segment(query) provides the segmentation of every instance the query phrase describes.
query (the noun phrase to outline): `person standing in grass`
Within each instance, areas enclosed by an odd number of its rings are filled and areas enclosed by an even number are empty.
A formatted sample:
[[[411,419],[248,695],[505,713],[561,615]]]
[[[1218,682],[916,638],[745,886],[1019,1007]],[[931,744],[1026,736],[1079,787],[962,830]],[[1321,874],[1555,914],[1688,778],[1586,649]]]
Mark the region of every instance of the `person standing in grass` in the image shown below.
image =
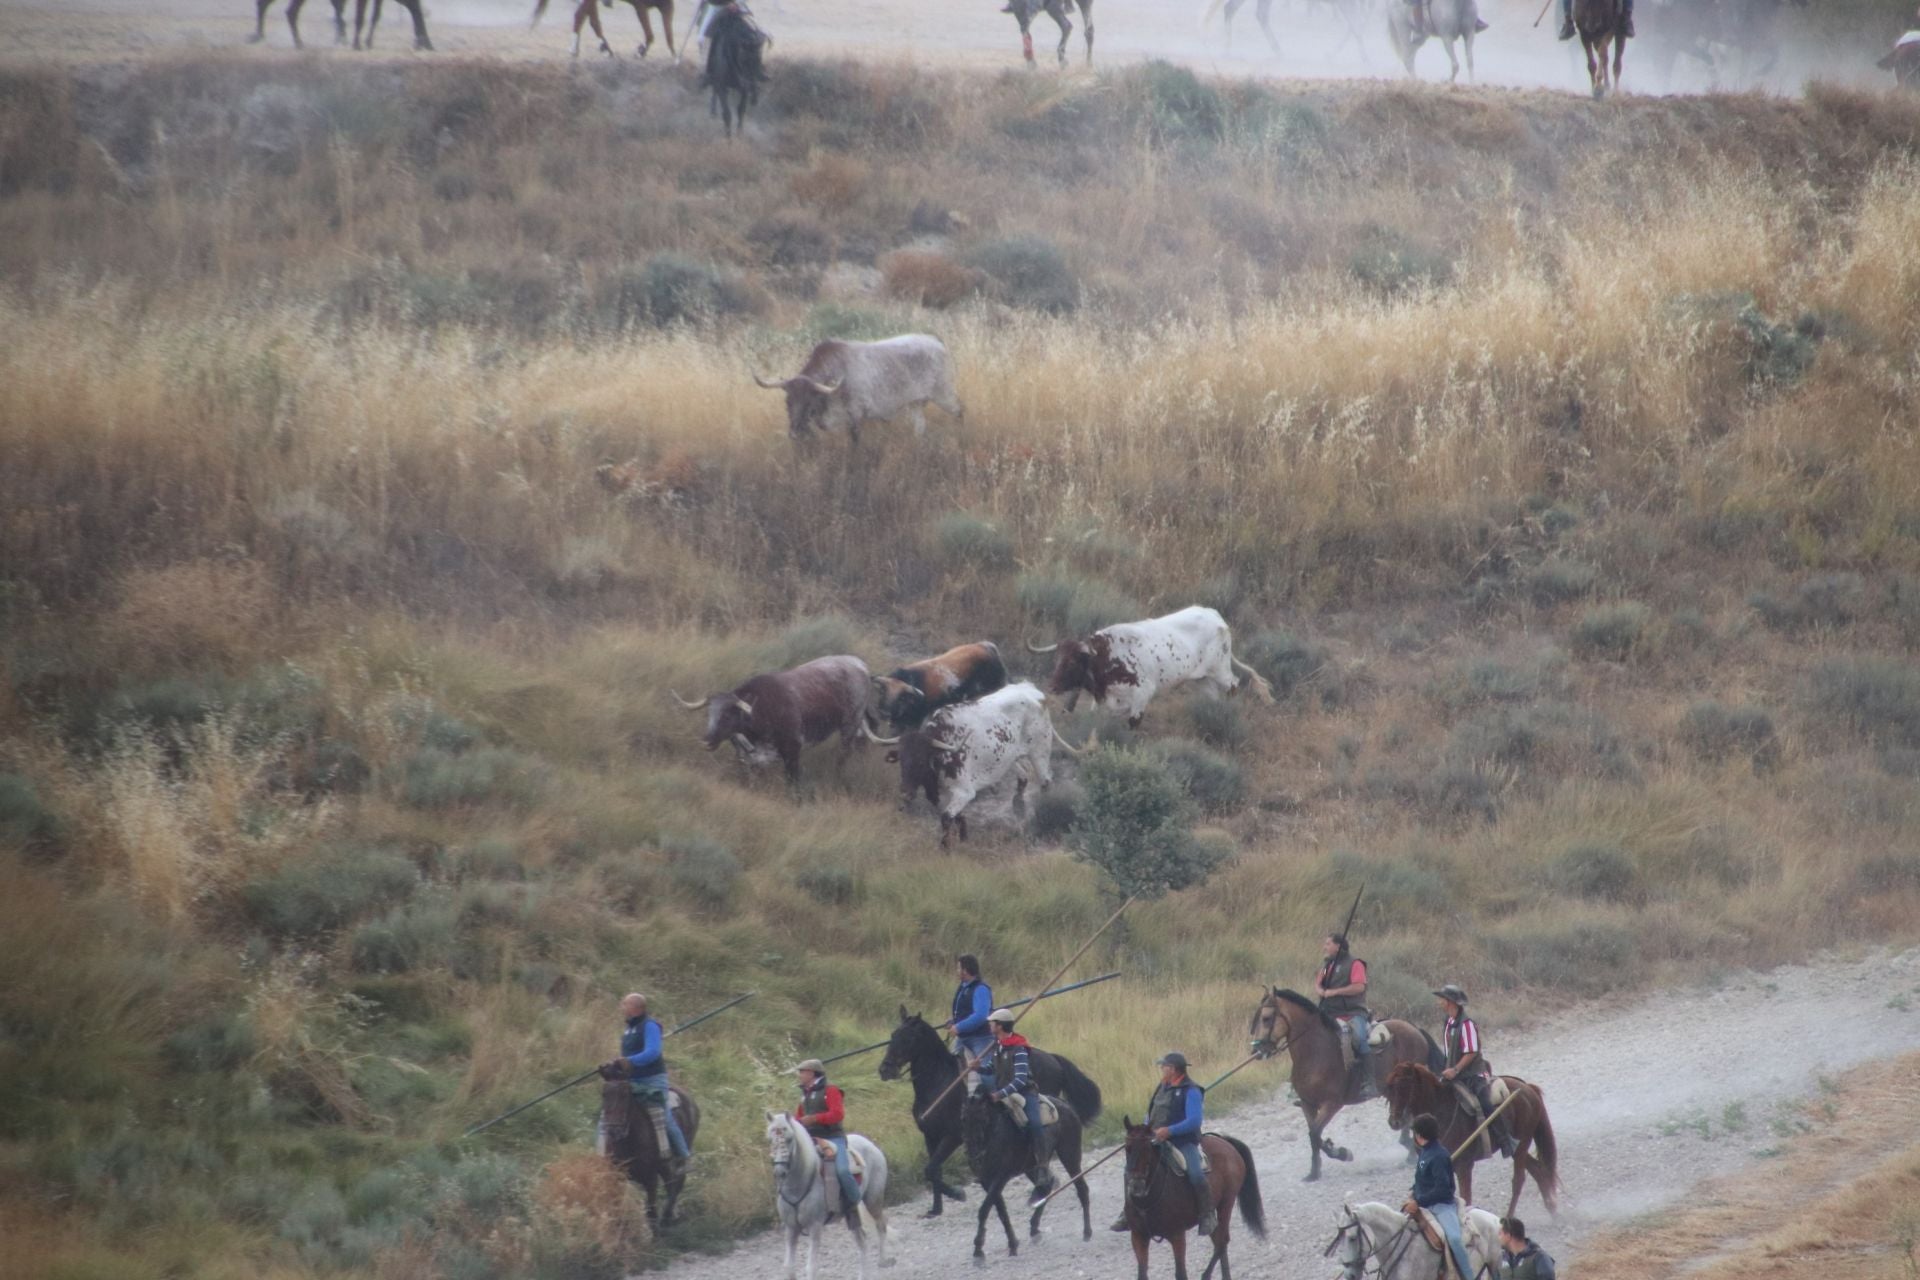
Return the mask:
[[[1554,1260],[1527,1237],[1525,1224],[1516,1217],[1501,1218],[1498,1237],[1503,1251],[1498,1280],[1555,1280],[1556,1274]]]
[[[794,1115],[812,1137],[830,1142],[835,1151],[834,1169],[842,1197],[842,1211],[848,1214],[856,1213],[862,1196],[851,1172],[845,1128],[844,1095],[839,1088],[828,1083],[823,1062],[810,1058],[796,1068],[802,1096]]]
[[[663,1110],[666,1131],[677,1172],[689,1158],[690,1151],[674,1114],[667,1067],[663,1052],[663,1033],[659,1022],[649,1016],[647,997],[636,992],[624,995],[620,1006],[625,1022],[619,1057],[600,1067],[601,1076],[611,1079],[625,1076],[629,1081],[632,1093],[641,1099],[643,1105],[657,1105]]]
[[[966,1075],[965,1087],[970,1093],[982,1084],[992,1087],[991,1064],[995,1039],[989,1017],[993,1007],[992,988],[982,980],[979,959],[969,952],[956,957],[956,971],[959,983],[953,998],[951,1014],[955,1056]]]

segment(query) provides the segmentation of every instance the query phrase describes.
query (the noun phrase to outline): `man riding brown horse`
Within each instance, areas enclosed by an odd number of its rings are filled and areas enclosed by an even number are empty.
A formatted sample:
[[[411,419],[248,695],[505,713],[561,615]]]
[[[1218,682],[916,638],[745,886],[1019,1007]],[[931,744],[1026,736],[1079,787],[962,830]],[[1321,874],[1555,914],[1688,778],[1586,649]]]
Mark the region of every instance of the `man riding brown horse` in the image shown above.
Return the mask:
[[[1368,984],[1366,961],[1351,955],[1345,933],[1335,932],[1325,936],[1322,944],[1325,961],[1314,986],[1320,1011],[1332,1017],[1347,1032],[1354,1054],[1353,1074],[1359,1079],[1353,1101],[1364,1101],[1378,1096],[1371,1068],[1369,1038],[1371,1027],[1371,1015],[1364,1002]]]
[[[1442,1040],[1447,1066],[1439,1075],[1442,1083],[1463,1085],[1471,1091],[1481,1109],[1479,1114],[1484,1117],[1495,1109],[1490,1094],[1493,1076],[1490,1065],[1481,1049],[1477,1024],[1466,1015],[1467,994],[1457,984],[1449,983],[1432,993],[1439,999],[1446,1016]],[[1513,1155],[1513,1141],[1504,1115],[1496,1115],[1491,1126],[1491,1135],[1502,1156],[1510,1159]]]

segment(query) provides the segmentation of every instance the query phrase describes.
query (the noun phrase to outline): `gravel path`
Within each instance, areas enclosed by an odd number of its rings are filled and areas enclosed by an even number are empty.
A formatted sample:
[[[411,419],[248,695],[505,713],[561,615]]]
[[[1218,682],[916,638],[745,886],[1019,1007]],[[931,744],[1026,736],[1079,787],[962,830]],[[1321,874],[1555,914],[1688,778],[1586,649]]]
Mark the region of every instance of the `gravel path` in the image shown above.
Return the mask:
[[[1783,968],[1623,1006],[1585,1008],[1551,1017],[1488,1044],[1495,1067],[1543,1085],[1562,1153],[1563,1212],[1549,1221],[1530,1182],[1518,1212],[1562,1262],[1577,1258],[1579,1242],[1594,1229],[1674,1202],[1696,1183],[1765,1157],[1798,1101],[1819,1090],[1822,1075],[1920,1047],[1920,950]],[[1236,1226],[1232,1255],[1236,1277],[1296,1277],[1329,1274],[1321,1255],[1343,1198],[1398,1200],[1412,1180],[1379,1102],[1341,1113],[1328,1134],[1355,1153],[1353,1164],[1329,1163],[1318,1185],[1299,1182],[1307,1166],[1304,1127],[1280,1085],[1270,1100],[1211,1120],[1252,1147],[1261,1177],[1270,1237],[1263,1245]],[[1009,1260],[997,1222],[990,1223],[985,1274],[1078,1277],[1131,1275],[1128,1238],[1105,1230],[1119,1206],[1119,1160],[1093,1175],[1094,1240],[1079,1240],[1077,1202],[1066,1197],[1050,1205],[1043,1235]],[[933,1223],[921,1218],[925,1195],[893,1208],[889,1280],[943,1280],[968,1267],[978,1190]],[[779,1239],[762,1233],[722,1255],[683,1260],[664,1270],[674,1280],[775,1280],[783,1275]],[[851,1240],[836,1226],[822,1235],[820,1277],[853,1276],[856,1258]],[[1509,1165],[1481,1164],[1477,1199],[1496,1213],[1504,1208]],[[1150,1266],[1153,1276],[1172,1275],[1170,1253],[1158,1244]],[[1108,1105],[1120,1108],[1129,1096],[1115,1087]],[[955,1160],[948,1172],[964,1180],[964,1161]]]

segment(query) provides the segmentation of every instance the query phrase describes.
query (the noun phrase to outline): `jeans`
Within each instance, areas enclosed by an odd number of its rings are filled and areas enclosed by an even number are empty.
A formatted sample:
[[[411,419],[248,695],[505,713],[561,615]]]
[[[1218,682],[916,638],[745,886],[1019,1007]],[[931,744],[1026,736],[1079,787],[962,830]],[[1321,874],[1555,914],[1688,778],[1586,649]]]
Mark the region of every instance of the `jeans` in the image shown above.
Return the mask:
[[[689,1148],[677,1122],[667,1075],[661,1074],[633,1077],[630,1082],[636,1094],[657,1096],[643,1097],[643,1101],[651,1104],[656,1102],[663,1107],[665,1118],[665,1125],[670,1147],[675,1155],[683,1158],[689,1155]]]
[[[1347,1021],[1357,1061],[1366,1059],[1371,1052],[1368,1042],[1371,1026],[1367,1011],[1358,1011],[1348,1016]]]
[[[1459,1269],[1459,1275],[1471,1280],[1473,1275],[1463,1240],[1457,1201],[1448,1201],[1427,1207],[1443,1230],[1451,1252]]]
[[[1036,1153],[1044,1150],[1045,1132],[1038,1089],[1030,1089],[1023,1094],[1029,1142]],[[1036,1188],[1051,1183],[1050,1160],[1039,1168]]]
[[[1186,1175],[1196,1194],[1202,1201],[1206,1200],[1208,1191],[1206,1176],[1203,1171],[1199,1137],[1181,1139],[1170,1139],[1170,1144],[1182,1154],[1186,1163]]]
[[[834,1168],[843,1198],[843,1211],[849,1219],[853,1216],[861,1200],[861,1192],[851,1173],[848,1150],[848,1140],[845,1135],[826,1138],[835,1148]]]

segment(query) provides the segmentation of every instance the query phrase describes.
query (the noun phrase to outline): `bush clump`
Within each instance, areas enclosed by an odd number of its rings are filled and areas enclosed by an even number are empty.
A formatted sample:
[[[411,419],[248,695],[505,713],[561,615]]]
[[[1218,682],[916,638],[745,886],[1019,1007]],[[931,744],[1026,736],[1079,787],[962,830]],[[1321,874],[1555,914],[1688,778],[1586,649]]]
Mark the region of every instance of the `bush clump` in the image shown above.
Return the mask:
[[[785,669],[827,654],[847,654],[857,652],[862,637],[858,626],[844,614],[832,612],[802,617],[789,624],[773,639],[758,648],[758,658],[769,668]]]
[[[1187,704],[1187,717],[1196,737],[1210,746],[1235,751],[1248,740],[1249,731],[1237,702],[1216,698],[1196,697]]]
[[[1840,629],[1864,617],[1868,611],[1867,593],[1864,581],[1858,573],[1820,573],[1800,583],[1788,598],[1783,599],[1762,591],[1749,595],[1748,603],[1765,625],[1776,631],[1791,632],[1813,629]]]
[[[1617,987],[1630,987],[1637,982],[1644,963],[1642,950],[1633,929],[1602,921],[1575,921],[1538,927],[1515,927],[1490,935],[1486,941],[1491,958],[1502,971],[1503,985],[1514,987],[1531,986],[1561,990],[1584,996],[1597,996]]]
[[[1246,791],[1243,771],[1237,762],[1198,743],[1163,740],[1154,744],[1153,752],[1201,809],[1210,814],[1223,814],[1237,809],[1244,803]]]
[[[1431,247],[1415,243],[1403,234],[1390,228],[1371,227],[1362,244],[1351,253],[1348,260],[1348,273],[1365,288],[1386,298],[1440,288],[1452,280],[1453,263],[1445,253]]]
[[[1080,636],[1116,623],[1139,619],[1144,613],[1142,606],[1123,591],[1100,579],[1076,577],[1063,572],[1024,574],[1016,582],[1016,598],[1024,611],[1038,620],[1051,623],[1064,635]]]
[[[1597,580],[1597,571],[1591,564],[1554,555],[1534,568],[1526,577],[1526,591],[1535,604],[1545,606],[1561,603],[1582,597],[1591,592]]]
[[[1021,235],[980,244],[966,255],[965,264],[982,272],[993,281],[1001,298],[1012,305],[1059,314],[1073,312],[1080,302],[1079,281],[1056,246],[1038,235]]]
[[[273,874],[248,885],[243,894],[251,917],[262,930],[279,937],[300,937],[336,929],[376,909],[402,903],[418,887],[419,875],[413,863],[397,852],[375,847],[327,848],[290,862]]]
[[[664,841],[661,848],[666,856],[669,883],[677,890],[698,905],[709,910],[721,910],[731,904],[743,869],[739,860],[730,849],[716,841],[701,836],[683,836]]]
[[[1640,646],[1652,611],[1645,605],[1634,601],[1588,609],[1576,625],[1572,637],[1573,652],[1582,658],[1626,661]]]
[[[600,311],[609,324],[622,329],[641,324],[665,327],[677,323],[695,323],[723,317],[747,314],[754,310],[752,294],[736,276],[713,265],[668,252],[650,259],[640,270],[616,273],[600,288]]]
[[[1522,703],[1563,694],[1566,688],[1566,654],[1550,645],[1524,657],[1512,659],[1484,655],[1461,664],[1429,686],[1431,694],[1450,709],[1497,703]]]
[[[1811,683],[1811,698],[1816,709],[1849,725],[1852,729],[1883,745],[1920,747],[1920,667],[1893,659],[1871,657],[1835,659],[1816,667]]]
[[[524,804],[538,795],[539,772],[535,760],[507,748],[485,747],[458,753],[427,745],[407,760],[401,786],[402,800],[412,808],[442,810],[487,803]]]
[[[747,231],[747,238],[758,250],[768,265],[779,268],[790,268],[817,265],[831,261],[834,253],[834,236],[817,217],[804,211],[788,211],[774,214],[753,224]]]
[[[1330,889],[1359,883],[1367,886],[1359,921],[1387,922],[1407,917],[1459,910],[1444,864],[1428,855],[1416,853],[1401,857],[1371,857],[1347,851],[1336,851],[1328,858],[1327,873]]]
[[[942,563],[951,566],[967,566],[982,571],[1003,570],[1014,566],[1015,548],[1012,538],[997,525],[979,516],[966,512],[950,512],[934,520],[931,532],[936,552]]]
[[[1076,826],[1086,801],[1085,794],[1076,786],[1056,784],[1033,799],[1028,819],[1028,832],[1033,839],[1048,842],[1057,842],[1069,836]]]
[[[1122,77],[1124,86],[1137,94],[1141,122],[1156,141],[1167,142],[1216,141],[1224,135],[1227,112],[1219,94],[1187,68],[1156,59]]]
[[[800,889],[817,902],[826,906],[850,906],[861,900],[865,893],[864,881],[858,874],[844,867],[832,866],[803,868],[795,877],[795,882]]]
[[[1180,782],[1169,769],[1145,752],[1107,747],[1084,762],[1080,776],[1087,800],[1073,832],[1074,858],[1100,867],[1121,894],[1152,898],[1204,882],[1227,855],[1217,843],[1196,841],[1191,828],[1191,802]]]
[[[1319,690],[1321,703],[1330,708],[1340,702],[1340,681],[1333,675],[1334,665],[1328,650],[1286,630],[1260,630],[1237,646],[1237,656],[1270,682],[1276,698],[1290,697],[1313,682]]]
[[[1779,747],[1773,718],[1765,708],[1753,705],[1729,707],[1713,699],[1693,703],[1684,714],[1680,728],[1681,740],[1702,759],[1719,762],[1741,752],[1749,755],[1757,766],[1768,766],[1776,761]]]
[[[1554,859],[1548,866],[1548,881],[1556,890],[1586,899],[1617,903],[1637,900],[1640,894],[1639,876],[1636,864],[1630,855],[1617,845],[1588,843],[1572,846]]]
[[[443,900],[410,902],[358,927],[353,934],[350,948],[353,967],[363,973],[390,974],[408,973],[440,963],[451,953],[456,931],[456,912],[453,903]]]

